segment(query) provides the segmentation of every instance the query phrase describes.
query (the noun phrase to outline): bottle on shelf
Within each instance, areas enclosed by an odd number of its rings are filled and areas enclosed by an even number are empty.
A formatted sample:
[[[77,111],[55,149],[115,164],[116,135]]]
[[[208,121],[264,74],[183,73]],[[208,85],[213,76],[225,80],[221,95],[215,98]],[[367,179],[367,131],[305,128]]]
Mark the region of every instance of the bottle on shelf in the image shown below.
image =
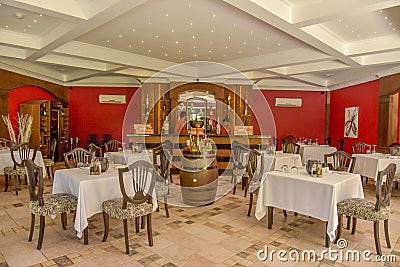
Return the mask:
[[[221,128],[219,116],[218,118],[216,128],[216,134],[219,135],[221,134]]]

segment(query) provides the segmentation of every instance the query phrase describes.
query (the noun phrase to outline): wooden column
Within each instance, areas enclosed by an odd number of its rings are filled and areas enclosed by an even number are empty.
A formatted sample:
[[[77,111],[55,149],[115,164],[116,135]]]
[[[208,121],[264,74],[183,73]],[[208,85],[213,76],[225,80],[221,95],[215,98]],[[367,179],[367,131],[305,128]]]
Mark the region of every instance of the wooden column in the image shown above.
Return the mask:
[[[325,132],[324,134],[325,138],[328,138],[330,133],[330,92],[326,92],[326,96],[325,113]]]
[[[7,90],[0,89],[0,115],[6,115],[9,113],[8,110],[8,102],[9,94]],[[0,138],[4,138],[9,139],[9,136],[7,128],[2,119],[1,117],[0,126],[1,124],[0,131]]]

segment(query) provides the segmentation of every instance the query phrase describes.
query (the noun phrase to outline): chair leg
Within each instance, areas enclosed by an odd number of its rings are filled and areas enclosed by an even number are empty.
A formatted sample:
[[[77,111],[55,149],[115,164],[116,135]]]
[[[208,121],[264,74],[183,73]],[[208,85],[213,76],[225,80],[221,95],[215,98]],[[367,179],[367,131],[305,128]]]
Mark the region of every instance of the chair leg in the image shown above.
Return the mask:
[[[44,234],[45,220],[45,216],[40,216],[40,224],[39,237],[37,246],[37,250],[40,250],[42,246]]]
[[[247,216],[250,217],[251,209],[252,209],[253,197],[253,193],[250,192],[249,196],[250,195],[249,209],[248,210]]]
[[[244,197],[248,196],[247,195],[248,187],[248,179],[247,177],[243,177],[242,179],[242,183],[244,192]]]
[[[31,227],[29,236],[28,241],[32,241],[33,234],[34,230],[35,222],[35,214],[31,213]]]
[[[147,215],[147,230],[148,236],[149,246],[153,246],[153,239],[152,232],[152,228],[151,213]]]
[[[232,174],[231,183],[232,181],[234,185],[233,188],[233,195],[235,195],[236,191],[236,178],[234,174]]]
[[[8,183],[9,177],[8,176],[10,175],[7,174],[3,175],[5,176],[5,187],[4,192],[7,192],[8,188]]]
[[[18,184],[18,180],[19,180],[20,183],[20,178],[19,178],[20,176],[18,175],[16,178],[15,175],[14,174],[14,189],[17,196],[18,194],[19,188]],[[19,177],[18,178],[17,180],[17,177]]]
[[[347,224],[346,229],[349,230],[350,230],[351,222],[351,216],[346,216],[347,218]]]
[[[108,235],[109,231],[109,215],[105,212],[103,210],[103,214],[104,228],[104,233],[102,242],[106,242],[107,240]]]
[[[357,218],[353,218],[353,221],[351,234],[353,234],[354,235],[356,230],[357,222]]]
[[[377,255],[382,255],[381,246],[380,247],[379,232],[379,221],[375,221],[377,222],[374,222],[374,235],[376,250]]]
[[[283,210],[284,217],[287,217],[287,211],[285,210]]]
[[[166,217],[169,218],[169,213],[167,200],[167,196],[165,194],[164,197],[164,205],[166,213]]]
[[[61,213],[61,221],[63,230],[66,230],[66,223],[67,219],[66,217],[66,213]]]
[[[89,226],[88,226],[84,229],[83,233],[84,237],[84,245],[88,245],[88,230]]]
[[[400,183],[396,182],[395,187],[397,190],[399,188],[399,184]]]
[[[144,229],[145,227],[146,217],[145,216],[141,216],[141,229]]]
[[[368,182],[368,177],[365,177],[365,184],[369,183]]]
[[[339,239],[340,239],[342,231],[343,219],[343,214],[338,214],[338,223],[336,237],[334,241],[335,245]]]
[[[139,234],[139,217],[135,217],[135,226],[136,230],[135,228],[137,234],[138,232]]]
[[[129,243],[128,226],[127,219],[123,219],[123,223],[124,231],[125,242],[126,254],[130,255],[129,254]]]
[[[385,233],[386,243],[388,248],[391,248],[390,240],[389,236],[388,225],[388,219],[386,220],[384,220],[384,225]]]
[[[330,241],[329,236],[325,230],[325,247],[329,248],[330,244]],[[328,222],[326,222],[326,230],[328,226]]]

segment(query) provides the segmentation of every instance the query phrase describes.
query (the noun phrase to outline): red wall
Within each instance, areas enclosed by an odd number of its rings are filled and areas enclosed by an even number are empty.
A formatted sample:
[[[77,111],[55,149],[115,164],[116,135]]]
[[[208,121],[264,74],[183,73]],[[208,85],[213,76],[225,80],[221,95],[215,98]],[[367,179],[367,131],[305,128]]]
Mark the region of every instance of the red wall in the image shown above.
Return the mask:
[[[336,140],[343,138],[345,141],[345,145],[344,150],[349,153],[351,153],[351,145],[359,141],[361,141],[373,145],[377,142],[378,116],[379,80],[373,81],[353,86],[337,90],[331,92],[330,119],[330,134],[333,144],[336,144]],[[345,108],[348,107],[354,107],[359,106],[358,131],[358,138],[344,138],[344,132]]]
[[[17,117],[17,113],[19,109],[19,104],[30,100],[51,100],[55,99],[52,95],[41,88],[33,86],[26,86],[14,89],[13,89],[9,91],[9,101],[8,112],[13,123],[15,122],[16,123],[14,119],[15,118]]]
[[[122,140],[122,129],[125,112],[132,96],[136,92],[137,88],[121,88],[115,87],[111,88],[107,87],[73,87],[69,91],[70,130],[69,135],[71,137],[79,137],[80,141],[79,146],[85,147],[86,141],[90,133],[97,134],[98,139],[100,142],[104,134],[111,134],[113,139]],[[127,95],[127,104],[100,104],[97,97],[101,94],[122,95]]]
[[[288,91],[266,90],[261,91],[269,104],[275,120],[276,130],[276,135],[279,141],[279,148],[281,143],[281,137],[284,137],[288,135],[292,135],[298,138],[303,137],[312,138],[313,140],[318,139],[319,143],[323,143],[325,126],[325,112],[326,94],[319,91],[318,92],[304,91]],[[275,98],[302,98],[302,107],[275,107]]]

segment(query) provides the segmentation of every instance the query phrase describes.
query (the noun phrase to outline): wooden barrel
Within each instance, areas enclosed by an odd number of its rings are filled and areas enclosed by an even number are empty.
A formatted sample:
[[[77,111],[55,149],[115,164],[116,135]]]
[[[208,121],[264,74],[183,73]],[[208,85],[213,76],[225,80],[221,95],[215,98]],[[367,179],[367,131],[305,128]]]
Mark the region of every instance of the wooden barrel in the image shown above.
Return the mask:
[[[198,206],[205,205],[213,203],[215,200],[218,183],[218,167],[215,154],[199,153],[192,154],[190,153],[184,153],[184,157],[182,160],[182,166],[180,172],[180,183],[183,201],[185,205]]]

